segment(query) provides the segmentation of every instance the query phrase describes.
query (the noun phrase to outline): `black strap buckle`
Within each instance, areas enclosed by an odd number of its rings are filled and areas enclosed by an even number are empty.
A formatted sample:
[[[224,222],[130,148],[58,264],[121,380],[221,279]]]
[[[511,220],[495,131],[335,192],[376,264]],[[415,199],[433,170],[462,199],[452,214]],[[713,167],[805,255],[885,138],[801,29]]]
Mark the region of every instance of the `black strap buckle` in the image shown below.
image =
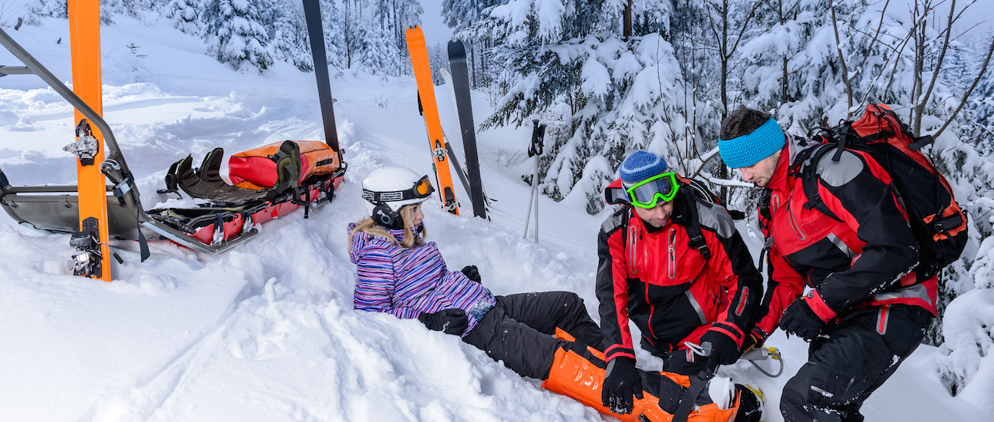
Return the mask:
[[[707,245],[705,240],[702,235],[698,235],[690,237],[689,245],[697,249],[703,256],[706,260],[711,258],[711,253]]]

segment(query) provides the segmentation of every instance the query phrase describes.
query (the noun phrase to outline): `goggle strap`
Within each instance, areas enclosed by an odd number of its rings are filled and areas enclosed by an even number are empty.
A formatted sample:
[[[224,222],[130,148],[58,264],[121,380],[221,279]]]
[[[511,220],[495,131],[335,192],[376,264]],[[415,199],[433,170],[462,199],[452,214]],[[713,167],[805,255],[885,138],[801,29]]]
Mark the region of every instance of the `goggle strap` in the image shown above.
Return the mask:
[[[430,182],[427,183],[428,188],[426,194],[422,195],[418,195],[416,191],[417,187],[426,182],[427,176],[416,182],[412,188],[398,191],[392,191],[374,192],[363,188],[362,198],[373,203],[380,203],[401,201],[426,198],[430,196],[435,191]]]

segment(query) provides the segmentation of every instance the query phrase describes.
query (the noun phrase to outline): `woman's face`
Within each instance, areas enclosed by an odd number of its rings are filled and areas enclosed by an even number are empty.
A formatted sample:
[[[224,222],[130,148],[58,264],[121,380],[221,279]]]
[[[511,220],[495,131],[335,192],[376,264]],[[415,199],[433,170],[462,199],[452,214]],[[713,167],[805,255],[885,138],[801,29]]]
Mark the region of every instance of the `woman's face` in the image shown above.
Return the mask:
[[[406,224],[410,227],[416,227],[422,223],[424,217],[423,213],[421,209],[421,203],[407,205],[409,213],[402,214]]]

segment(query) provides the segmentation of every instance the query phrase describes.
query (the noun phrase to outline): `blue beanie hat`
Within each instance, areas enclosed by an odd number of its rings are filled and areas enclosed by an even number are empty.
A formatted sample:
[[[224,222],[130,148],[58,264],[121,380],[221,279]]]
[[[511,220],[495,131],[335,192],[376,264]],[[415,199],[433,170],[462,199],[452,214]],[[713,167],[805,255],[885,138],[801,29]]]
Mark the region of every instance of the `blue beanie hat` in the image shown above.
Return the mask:
[[[781,150],[785,144],[785,137],[784,133],[775,119],[770,118],[766,123],[748,134],[731,139],[718,141],[719,153],[726,165],[732,168],[741,168],[751,166]]]
[[[646,151],[638,150],[627,157],[623,162],[619,170],[620,176],[624,183],[630,185],[660,174],[666,172],[668,166],[665,160],[662,156]]]

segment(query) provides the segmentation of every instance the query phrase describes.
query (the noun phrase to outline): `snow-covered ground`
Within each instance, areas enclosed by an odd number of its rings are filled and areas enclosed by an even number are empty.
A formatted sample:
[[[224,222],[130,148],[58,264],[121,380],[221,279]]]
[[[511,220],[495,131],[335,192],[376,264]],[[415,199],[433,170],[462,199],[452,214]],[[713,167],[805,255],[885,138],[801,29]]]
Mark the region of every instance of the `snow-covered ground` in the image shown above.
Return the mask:
[[[340,138],[351,168],[333,203],[313,210],[308,220],[299,212],[266,224],[258,238],[218,257],[200,254],[169,243],[152,243],[152,258],[140,265],[135,242],[115,243],[124,261],[110,284],[71,276],[65,262],[72,253],[67,236],[41,236],[14,225],[5,213],[0,219],[0,421],[383,421],[528,421],[603,420],[599,414],[569,399],[542,390],[536,380],[523,379],[457,338],[429,331],[417,322],[351,310],[355,267],[349,263],[345,226],[366,213],[358,182],[376,167],[402,165],[427,174],[431,168],[412,78],[384,78],[343,70],[332,80]],[[201,41],[172,29],[164,20],[115,17],[116,24],[102,29],[105,116],[123,149],[148,208],[168,199],[155,193],[169,164],[192,152],[196,160],[218,145],[230,153],[285,139],[323,139],[313,75],[279,63],[263,75],[235,72],[204,55]],[[532,168],[524,153],[530,137],[529,129],[502,128],[479,134],[483,180],[494,202],[491,221],[448,215],[433,198],[425,208],[427,229],[452,269],[476,263],[488,287],[497,294],[565,289],[579,293],[596,319],[594,285],[596,232],[604,216],[589,216],[581,208],[540,199],[540,244],[522,238],[529,188],[518,177]],[[72,140],[71,108],[34,76],[0,77],[0,166],[14,185],[74,183],[73,158],[60,148]],[[990,396],[950,397],[936,375],[935,348],[922,346],[863,407],[868,420],[993,420]],[[42,18],[42,24],[8,32],[62,80],[71,80],[67,21]],[[806,344],[777,332],[768,342],[783,351],[787,370],[780,378],[767,378],[745,362],[721,370],[723,374],[761,387],[767,396],[767,421],[782,421],[777,409],[782,385],[806,360]],[[448,93],[440,86],[435,93],[446,133],[459,133]],[[481,96],[474,103],[478,121],[489,109]],[[659,362],[640,351],[640,366],[651,368]],[[5,51],[0,53],[0,65],[21,65]],[[755,251],[761,239],[746,235]]]

